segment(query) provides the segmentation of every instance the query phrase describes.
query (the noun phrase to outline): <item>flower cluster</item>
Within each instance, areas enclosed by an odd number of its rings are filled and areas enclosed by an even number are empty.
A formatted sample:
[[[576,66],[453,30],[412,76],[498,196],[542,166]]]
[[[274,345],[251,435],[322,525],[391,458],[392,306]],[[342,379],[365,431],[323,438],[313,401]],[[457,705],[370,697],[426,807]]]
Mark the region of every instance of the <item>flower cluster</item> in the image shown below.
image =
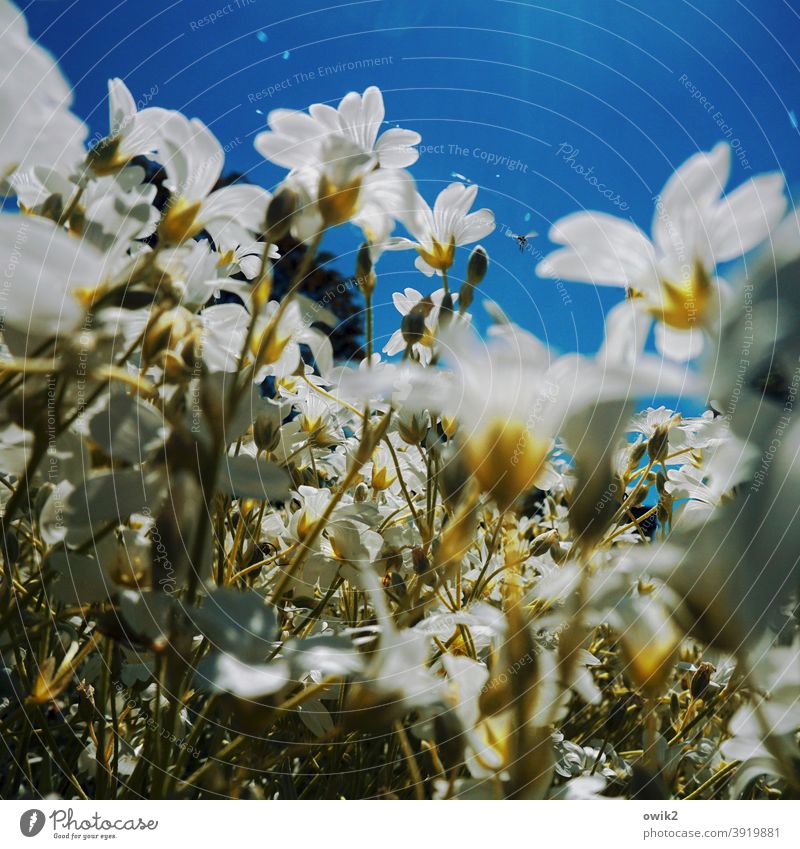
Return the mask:
[[[274,110],[254,148],[286,173],[273,191],[224,177],[225,149],[201,120],[150,104],[140,109],[122,79],[108,83],[108,135],[87,148],[85,126],[71,111],[71,89],[50,56],[28,38],[24,18],[8,0],[0,0],[0,176],[6,211],[1,213],[0,482],[0,728],[13,757],[0,766],[0,796],[182,797],[653,798],[768,798],[798,791],[800,708],[797,527],[799,426],[793,417],[800,376],[800,226],[788,216],[782,175],[758,176],[726,195],[731,152],[725,143],[693,156],[672,175],[657,200],[651,240],[629,221],[584,211],[554,223],[549,239],[560,246],[537,266],[540,277],[624,287],[626,297],[606,317],[605,341],[595,356],[561,355],[498,312],[484,339],[473,328],[471,309],[492,278],[486,244],[495,227],[493,212],[475,208],[478,186],[452,182],[428,205],[410,173],[421,137],[410,129],[384,129],[384,101],[377,87],[302,111]],[[366,314],[365,358],[356,366],[336,361],[329,337],[335,315],[303,292],[327,233],[345,224],[359,234],[355,273]],[[372,304],[386,250],[411,250],[420,283],[393,296],[400,325],[382,351],[374,351]],[[284,259],[278,245],[292,244],[292,275],[279,300],[272,284]],[[719,269],[767,240],[770,248],[747,272]],[[685,415],[660,403],[678,397],[696,414]]]

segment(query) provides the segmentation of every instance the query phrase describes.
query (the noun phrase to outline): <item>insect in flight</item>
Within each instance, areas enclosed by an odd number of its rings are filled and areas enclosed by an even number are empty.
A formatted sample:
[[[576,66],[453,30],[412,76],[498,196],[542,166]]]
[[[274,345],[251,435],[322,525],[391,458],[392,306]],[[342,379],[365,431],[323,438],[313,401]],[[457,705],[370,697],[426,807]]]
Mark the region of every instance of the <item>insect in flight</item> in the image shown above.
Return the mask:
[[[531,231],[525,235],[519,235],[507,229],[506,235],[511,238],[515,239],[518,243],[520,251],[523,253],[527,245],[528,240],[537,236],[539,234],[535,231]]]

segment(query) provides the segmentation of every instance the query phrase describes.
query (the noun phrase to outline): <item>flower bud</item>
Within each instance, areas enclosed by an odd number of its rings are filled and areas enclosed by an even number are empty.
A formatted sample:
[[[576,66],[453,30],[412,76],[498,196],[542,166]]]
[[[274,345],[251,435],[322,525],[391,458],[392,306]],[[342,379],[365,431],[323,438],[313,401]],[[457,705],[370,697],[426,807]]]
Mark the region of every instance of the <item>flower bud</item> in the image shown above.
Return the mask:
[[[536,536],[532,541],[530,548],[530,555],[535,556],[541,556],[551,550],[554,545],[558,545],[559,541],[559,533],[556,528]]]
[[[412,550],[412,567],[415,574],[419,576],[425,575],[430,569],[430,562],[428,558],[421,547],[415,546]]]
[[[256,447],[259,451],[270,452],[276,449],[280,441],[280,422],[279,417],[266,412],[261,412],[256,418],[253,423],[253,437]]]
[[[629,456],[628,469],[631,470],[635,469],[641,461],[649,444],[643,441],[633,446]]]
[[[367,242],[363,242],[358,251],[356,261],[356,276],[360,287],[368,299],[374,291],[376,281],[370,249],[371,245]]]
[[[446,327],[450,322],[452,318],[454,309],[454,302],[452,294],[449,291],[444,294],[440,307],[438,320],[441,327]]]
[[[272,197],[267,209],[266,224],[266,234],[269,241],[274,244],[281,239],[289,232],[293,219],[299,209],[299,195],[293,188],[284,187]]]
[[[481,283],[487,273],[489,260],[486,251],[482,246],[479,245],[474,248],[469,257],[467,269],[467,282],[470,286],[474,287]]]
[[[711,663],[705,662],[701,662],[698,666],[691,679],[690,690],[693,699],[699,699],[705,694],[711,681],[711,676],[714,671],[714,667]]]
[[[474,298],[474,291],[475,287],[468,282],[464,282],[459,291],[459,313],[462,314],[471,306]]]
[[[668,453],[669,441],[669,427],[664,425],[658,425],[655,429],[653,435],[648,442],[647,446],[648,456],[651,462],[655,463],[663,461]]]
[[[401,332],[405,343],[408,347],[420,343],[424,338],[426,330],[425,319],[425,311],[420,309],[418,304],[410,310],[401,320]]]
[[[608,732],[614,733],[622,729],[627,718],[628,707],[633,703],[630,694],[626,694],[618,699],[611,707],[605,722],[605,726]]]

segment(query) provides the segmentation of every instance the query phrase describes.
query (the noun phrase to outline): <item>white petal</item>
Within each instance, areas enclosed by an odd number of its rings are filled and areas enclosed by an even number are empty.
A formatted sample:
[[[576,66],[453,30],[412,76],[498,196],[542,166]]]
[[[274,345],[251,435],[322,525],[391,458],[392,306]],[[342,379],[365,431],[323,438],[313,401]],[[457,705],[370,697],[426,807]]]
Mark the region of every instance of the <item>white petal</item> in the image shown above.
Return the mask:
[[[416,162],[419,156],[419,152],[414,146],[421,142],[421,137],[417,132],[399,128],[393,128],[386,131],[379,137],[374,149],[378,153],[381,166],[385,168],[405,168]]]
[[[774,173],[759,176],[748,181],[726,196],[715,206],[709,223],[711,246],[716,262],[722,262],[735,258],[745,253],[765,239],[784,215],[787,205],[787,200],[784,191],[784,179],[782,174]]]
[[[0,218],[0,259],[5,269],[5,321],[10,326],[33,334],[54,335],[76,329],[85,311],[71,294],[71,290],[78,287],[96,288],[107,275],[106,258],[87,242],[71,236],[62,228],[48,220],[26,216],[3,214]]]
[[[702,352],[705,342],[703,331],[698,327],[687,331],[675,329],[660,322],[655,327],[655,342],[657,350],[666,357],[675,361],[685,362],[695,358]]]
[[[676,170],[664,187],[657,201],[652,228],[654,242],[662,253],[675,259],[680,263],[691,263],[696,249],[695,242],[702,233],[703,228],[702,221],[704,214],[721,195],[729,176],[730,168],[730,146],[722,141],[709,152],[700,152],[692,156]]]
[[[657,286],[654,248],[642,231],[630,222],[600,212],[585,212],[567,216],[554,224],[549,233],[551,241],[568,246],[545,257],[537,266],[537,274],[544,277],[565,279],[602,285],[629,286],[650,292]]]
[[[115,136],[121,133],[137,110],[134,99],[130,91],[122,80],[117,77],[108,81],[110,125],[110,135]]]

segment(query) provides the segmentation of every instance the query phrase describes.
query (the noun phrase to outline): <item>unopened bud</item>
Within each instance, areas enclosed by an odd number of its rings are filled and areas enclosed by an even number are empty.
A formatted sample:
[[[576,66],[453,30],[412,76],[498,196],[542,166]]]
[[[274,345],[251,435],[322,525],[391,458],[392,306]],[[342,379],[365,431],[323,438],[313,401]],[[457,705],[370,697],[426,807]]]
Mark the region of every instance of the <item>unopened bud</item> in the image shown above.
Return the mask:
[[[648,446],[646,442],[642,441],[632,447],[629,458],[628,469],[634,469],[638,466],[642,459]]]
[[[534,556],[541,556],[551,550],[554,545],[558,545],[559,541],[559,534],[556,528],[534,537],[530,547],[530,554]]]
[[[267,209],[266,226],[266,234],[269,241],[274,243],[280,240],[289,232],[293,218],[299,209],[299,195],[295,190],[288,187],[284,187],[272,197]]]
[[[425,319],[426,315],[424,310],[420,309],[418,304],[410,310],[402,319],[401,324],[401,331],[404,341],[407,346],[411,346],[422,341],[425,335],[426,330]]]
[[[711,663],[705,662],[701,662],[698,666],[691,679],[690,690],[693,699],[699,699],[704,695],[711,681],[711,677],[715,667]]]
[[[459,291],[459,312],[463,314],[471,305],[473,301],[475,287],[468,282],[464,282]]]
[[[664,425],[658,425],[655,430],[647,445],[648,456],[652,463],[660,462],[665,459],[668,452],[669,440],[669,427]]]
[[[427,574],[430,569],[430,562],[428,558],[421,547],[417,546],[412,549],[412,567],[416,575],[421,576]]]
[[[280,420],[274,415],[265,412],[259,414],[253,422],[253,437],[256,447],[259,451],[270,452],[276,449],[280,441]]]
[[[452,294],[449,291],[444,294],[440,307],[439,316],[439,325],[444,328],[449,324],[452,318],[454,309],[454,302]]]
[[[376,281],[370,249],[370,244],[364,241],[359,248],[356,259],[356,276],[359,284],[366,297],[370,297],[374,290]]]
[[[678,728],[679,726],[681,715],[681,710],[680,701],[677,694],[674,690],[670,692],[670,719],[673,726],[674,727]]]
[[[489,260],[486,252],[483,247],[479,245],[474,248],[469,257],[467,269],[467,281],[470,286],[474,287],[481,283],[487,273]]]
[[[606,729],[612,733],[619,731],[624,726],[627,716],[627,711],[631,701],[629,696],[625,695],[617,700],[612,706],[607,717],[605,725]]]

